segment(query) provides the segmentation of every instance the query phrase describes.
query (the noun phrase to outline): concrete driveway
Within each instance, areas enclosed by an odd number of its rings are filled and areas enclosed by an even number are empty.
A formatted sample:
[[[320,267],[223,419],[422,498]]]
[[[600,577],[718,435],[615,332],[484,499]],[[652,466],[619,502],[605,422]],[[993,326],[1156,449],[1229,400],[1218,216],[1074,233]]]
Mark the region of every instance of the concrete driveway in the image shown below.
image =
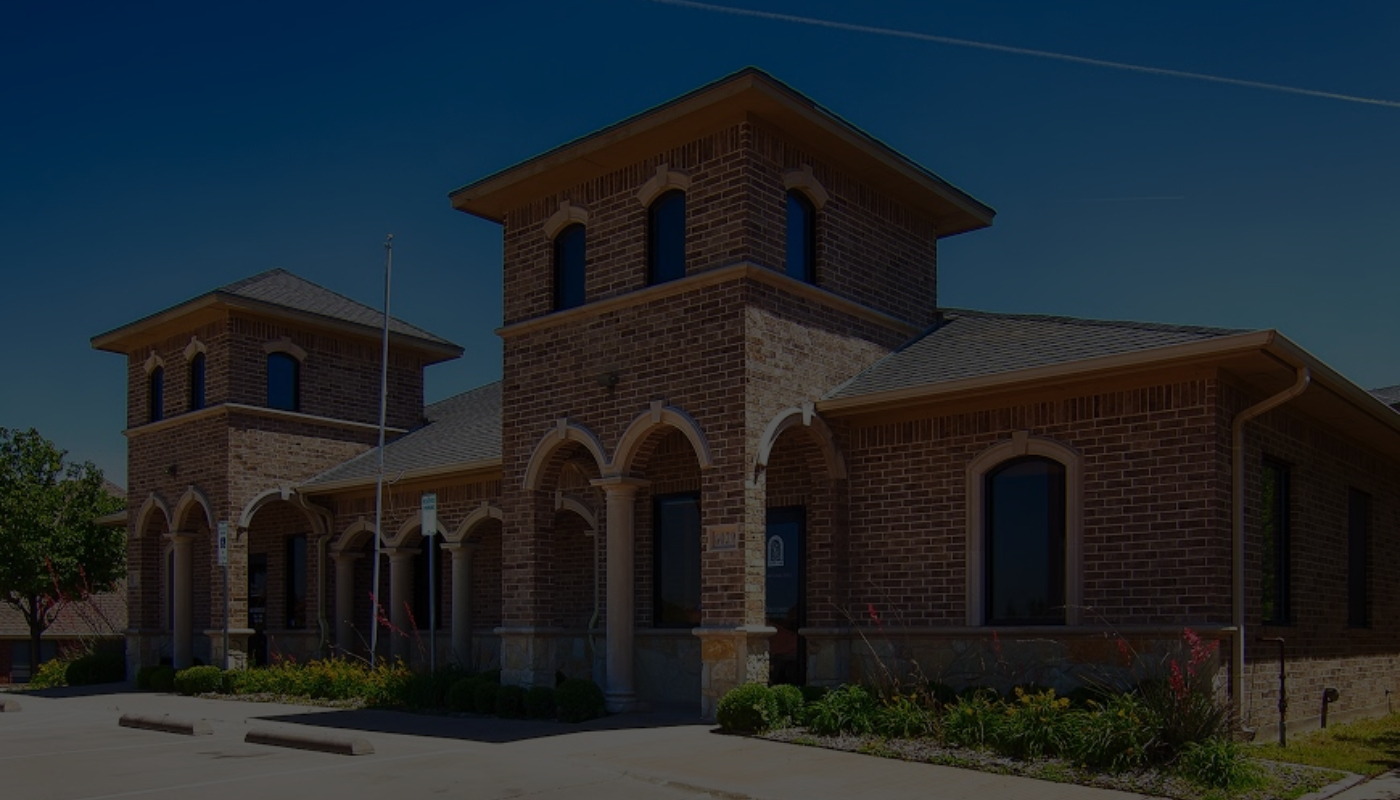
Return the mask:
[[[659,798],[786,799],[841,798],[1112,800],[1135,795],[718,735],[711,728],[677,716],[626,715],[582,725],[428,716],[376,710],[340,711],[301,706],[207,700],[106,688],[55,691],[68,696],[9,695],[23,707],[16,713],[0,713],[0,796],[10,800],[97,800],[101,798],[247,798],[272,800],[532,797],[548,800]],[[359,736],[374,745],[373,755],[346,756],[243,743],[244,734],[252,728]],[[214,734],[194,737],[119,727],[118,718],[126,712],[208,720]]]

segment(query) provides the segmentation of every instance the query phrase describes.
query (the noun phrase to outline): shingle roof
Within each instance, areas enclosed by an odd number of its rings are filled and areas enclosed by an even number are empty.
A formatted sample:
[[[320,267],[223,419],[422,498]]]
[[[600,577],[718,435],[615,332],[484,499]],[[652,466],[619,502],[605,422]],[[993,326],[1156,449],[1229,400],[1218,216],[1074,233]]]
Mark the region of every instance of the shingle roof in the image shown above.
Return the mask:
[[[1371,394],[1385,403],[1400,410],[1400,385],[1386,387],[1369,390]]]
[[[293,310],[341,321],[377,328],[382,326],[383,316],[382,311],[367,306],[279,268],[270,270],[221,287],[216,292],[245,298]],[[441,344],[452,345],[449,341],[391,316],[390,331]]]
[[[825,399],[847,398],[943,382],[987,376],[1085,359],[1122,354],[1243,333],[1243,330],[1122,321],[1106,321],[1036,315],[997,314],[971,310],[943,309],[940,322],[914,340],[828,393]]]
[[[498,459],[501,455],[501,383],[497,381],[438,402],[426,407],[427,424],[386,445],[384,452],[385,474],[389,479],[401,472],[430,470],[435,468]],[[377,449],[372,449],[307,481],[304,486],[311,487],[375,478],[378,467]]]
[[[121,636],[127,625],[127,605],[124,584],[119,584],[114,591],[93,594],[85,601],[66,604],[59,612],[53,623],[43,634],[44,638],[102,636]],[[28,626],[19,610],[7,603],[0,602],[0,638],[29,637]]]

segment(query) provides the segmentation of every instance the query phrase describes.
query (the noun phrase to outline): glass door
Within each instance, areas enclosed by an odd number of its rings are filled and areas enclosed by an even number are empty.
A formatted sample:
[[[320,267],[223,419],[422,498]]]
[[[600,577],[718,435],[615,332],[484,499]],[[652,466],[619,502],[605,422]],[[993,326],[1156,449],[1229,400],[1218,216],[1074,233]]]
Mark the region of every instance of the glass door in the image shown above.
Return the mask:
[[[805,506],[768,509],[766,525],[766,623],[778,630],[770,641],[770,683],[802,685],[805,677],[805,646],[797,631],[805,624],[804,587]]]

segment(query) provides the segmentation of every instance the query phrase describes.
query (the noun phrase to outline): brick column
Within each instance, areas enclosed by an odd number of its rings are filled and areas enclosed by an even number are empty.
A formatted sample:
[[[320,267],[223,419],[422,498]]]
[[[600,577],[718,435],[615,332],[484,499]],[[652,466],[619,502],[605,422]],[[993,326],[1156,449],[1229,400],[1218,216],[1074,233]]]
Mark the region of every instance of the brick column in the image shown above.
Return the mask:
[[[452,625],[451,636],[452,659],[462,666],[470,669],[472,662],[472,611],[470,602],[472,583],[471,578],[472,556],[477,544],[470,542],[444,543],[441,548],[451,554],[451,575],[452,585],[451,608]]]
[[[613,477],[593,481],[593,485],[602,488],[606,494],[607,564],[606,684],[605,693],[608,710],[615,713],[630,711],[636,707],[634,676],[634,533],[636,493],[648,482],[624,477]]]
[[[390,559],[390,605],[389,618],[394,630],[390,632],[391,642],[391,655],[395,658],[407,661],[410,654],[410,642],[407,637],[412,633],[412,626],[408,604],[412,602],[413,585],[413,558],[417,552],[415,548],[395,547],[383,549]]]
[[[174,546],[174,573],[172,577],[174,592],[174,620],[172,661],[175,669],[185,669],[193,664],[193,534],[185,532],[167,534]]]
[[[336,572],[335,603],[334,609],[335,619],[335,640],[336,650],[342,653],[354,652],[354,619],[355,563],[363,554],[356,552],[332,552],[331,556],[335,564]]]

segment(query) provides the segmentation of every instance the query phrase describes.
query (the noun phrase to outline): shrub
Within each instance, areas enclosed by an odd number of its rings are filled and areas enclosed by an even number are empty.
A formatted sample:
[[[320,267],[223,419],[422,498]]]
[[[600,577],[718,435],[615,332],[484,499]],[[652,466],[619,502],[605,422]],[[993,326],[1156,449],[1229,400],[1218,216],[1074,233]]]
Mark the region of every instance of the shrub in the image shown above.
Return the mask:
[[[502,718],[512,718],[516,719],[525,717],[525,708],[526,688],[519,686],[510,685],[500,687],[496,697],[495,713]]]
[[[942,720],[944,741],[951,745],[980,748],[988,746],[995,741],[1005,715],[1005,706],[992,695],[981,691],[961,694],[956,702],[947,708]]]
[[[555,716],[556,704],[555,689],[543,686],[536,686],[529,689],[525,697],[525,712],[528,717],[534,719],[551,719]]]
[[[804,704],[803,692],[797,687],[790,685],[776,685],[771,688],[777,706],[778,718],[773,722],[773,727],[785,727],[800,724],[803,718]]]
[[[142,691],[151,691],[151,677],[155,670],[160,668],[155,665],[146,665],[139,669],[135,678],[136,688]]]
[[[876,732],[883,736],[894,738],[920,738],[928,736],[933,730],[934,718],[925,707],[913,698],[901,695],[890,699],[876,711],[874,722]]]
[[[120,682],[126,680],[126,666],[124,652],[117,650],[103,648],[80,656],[68,662],[66,677],[67,685],[76,686]]]
[[[174,688],[182,695],[194,695],[221,691],[223,686],[223,679],[222,670],[213,666],[196,666],[177,672],[174,677]]]
[[[591,680],[576,678],[566,680],[557,687],[555,697],[560,721],[567,722],[581,722],[605,716],[607,712],[602,690]]]
[[[1078,763],[1107,772],[1119,772],[1139,767],[1145,762],[1154,745],[1159,726],[1136,693],[1112,695],[1089,711],[1071,712],[1071,739],[1067,755]]]
[[[997,731],[994,741],[997,747],[1008,755],[1031,759],[1058,755],[1068,750],[1071,738],[1070,720],[1068,715],[1070,700],[1057,697],[1053,689],[1031,693],[1018,686],[1015,691],[1015,701],[1007,705],[1007,712]]]
[[[477,681],[473,693],[472,710],[480,714],[492,715],[496,713],[497,696],[501,688],[498,684],[486,681]]]
[[[474,704],[474,692],[479,681],[473,676],[459,678],[452,686],[447,694],[447,707],[454,712],[469,712],[473,710]]]
[[[872,733],[875,727],[876,701],[870,693],[858,686],[844,686],[825,695],[822,699],[808,707],[806,717],[806,726],[818,735],[837,735],[843,733],[862,735]]]
[[[162,665],[153,670],[150,677],[150,686],[152,691],[164,693],[169,693],[174,691],[174,684],[176,672],[173,667]]]
[[[1248,760],[1242,747],[1232,740],[1225,738],[1212,738],[1199,742],[1188,743],[1181,751],[1178,769],[1185,777],[1203,786],[1215,789],[1232,790],[1245,788],[1258,781],[1258,769]]]
[[[55,658],[42,663],[32,674],[27,686],[32,689],[42,689],[68,686],[67,674],[71,661],[61,658]]]
[[[775,726],[781,718],[779,703],[772,690],[767,685],[755,683],[745,683],[729,691],[720,700],[717,710],[717,721],[723,730],[735,732],[761,732]]]
[[[818,702],[830,692],[829,687],[817,685],[807,685],[800,688],[804,704],[809,705]]]
[[[926,690],[929,697],[942,707],[953,703],[957,700],[958,694],[952,687],[945,683],[938,681],[929,681],[926,687]]]

